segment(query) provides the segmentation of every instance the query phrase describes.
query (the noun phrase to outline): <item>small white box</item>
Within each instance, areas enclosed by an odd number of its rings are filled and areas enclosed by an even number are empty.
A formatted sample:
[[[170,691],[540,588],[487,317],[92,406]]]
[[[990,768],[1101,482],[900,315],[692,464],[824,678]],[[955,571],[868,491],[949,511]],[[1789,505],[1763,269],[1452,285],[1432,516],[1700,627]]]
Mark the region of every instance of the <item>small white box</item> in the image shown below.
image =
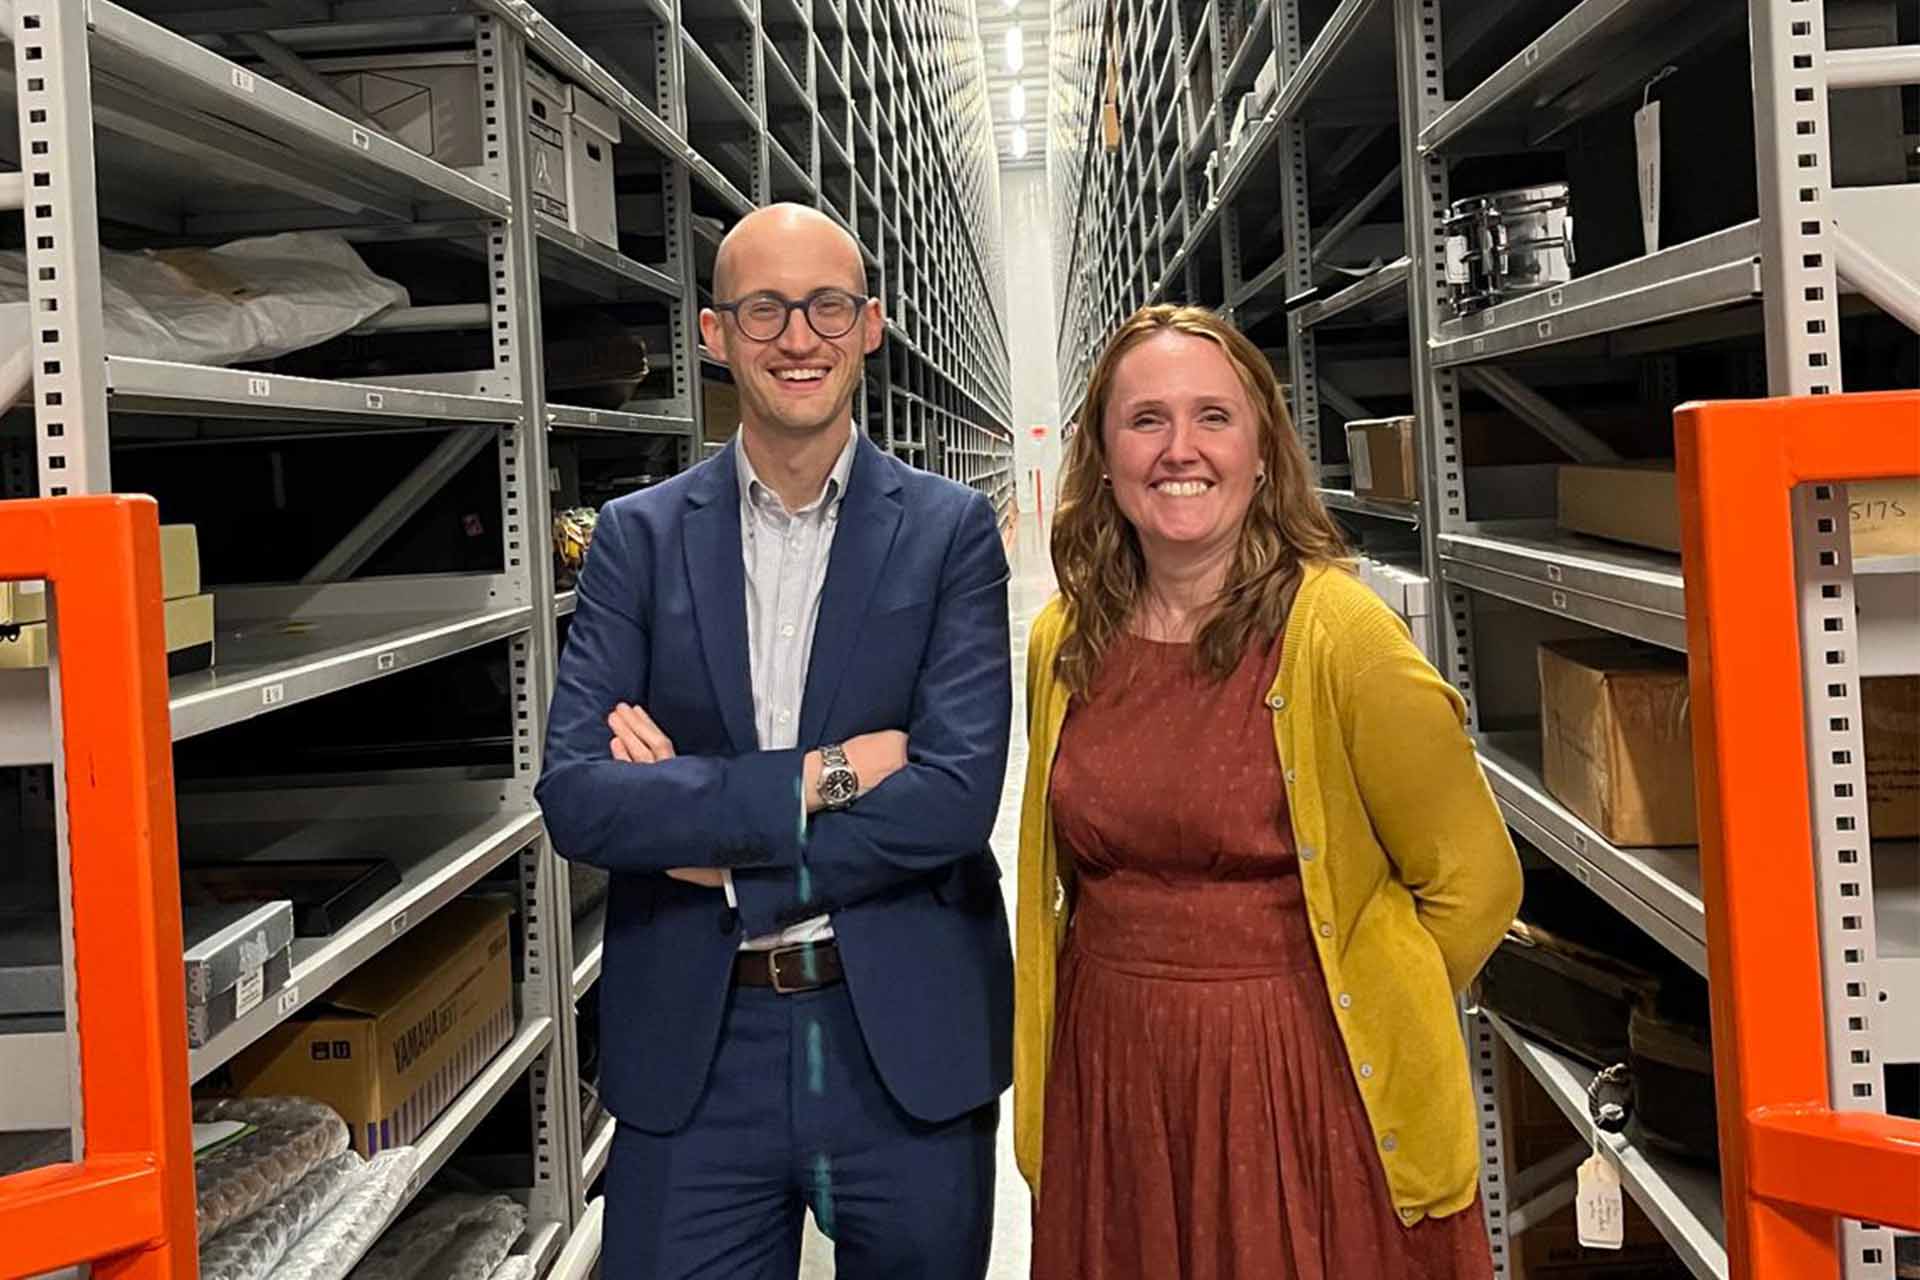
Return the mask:
[[[1263,114],[1273,98],[1278,88],[1278,69],[1277,54],[1270,54],[1256,75],[1253,93],[1255,109]]]
[[[566,86],[566,190],[570,225],[575,232],[611,248],[618,248],[614,162],[614,149],[621,137],[618,112],[575,84]]]
[[[1375,560],[1363,558],[1358,562],[1362,581],[1386,602],[1389,607],[1407,623],[1422,654],[1432,660],[1427,632],[1430,594],[1428,578],[1416,571]]]
[[[566,83],[530,60],[526,64],[527,112],[529,178],[535,209],[559,222],[570,225],[567,200]]]

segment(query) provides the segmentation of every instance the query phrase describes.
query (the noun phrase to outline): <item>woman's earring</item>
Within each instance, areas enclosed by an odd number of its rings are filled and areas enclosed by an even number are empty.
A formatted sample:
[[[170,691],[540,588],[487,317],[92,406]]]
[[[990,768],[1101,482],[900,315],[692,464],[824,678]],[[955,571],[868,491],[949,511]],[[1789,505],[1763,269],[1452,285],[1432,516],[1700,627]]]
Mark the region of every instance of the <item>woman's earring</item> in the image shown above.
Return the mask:
[[[1264,470],[1257,473],[1256,478],[1256,488],[1263,486],[1267,481],[1268,477],[1268,473]]]
[[[1109,473],[1103,472],[1100,478],[1100,483],[1105,487],[1111,488],[1112,482]]]

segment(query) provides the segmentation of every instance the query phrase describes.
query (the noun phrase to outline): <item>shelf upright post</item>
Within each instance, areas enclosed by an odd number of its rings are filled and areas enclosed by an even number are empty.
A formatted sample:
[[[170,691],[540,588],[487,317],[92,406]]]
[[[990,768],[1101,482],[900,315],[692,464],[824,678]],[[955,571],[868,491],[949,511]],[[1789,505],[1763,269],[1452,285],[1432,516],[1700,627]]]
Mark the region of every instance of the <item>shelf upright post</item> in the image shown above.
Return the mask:
[[[1278,122],[1284,226],[1287,295],[1295,297],[1313,285],[1307,129],[1298,116]],[[1296,310],[1287,317],[1288,345],[1294,423],[1318,482],[1322,459],[1315,333]],[[1273,39],[1282,83],[1296,74],[1304,53],[1301,17],[1301,0],[1274,0],[1272,7]]]
[[[499,431],[505,575],[530,612],[529,630],[510,641],[514,694],[514,775],[502,798],[506,803],[532,806],[557,658],[556,596],[549,543],[551,518],[537,234],[528,157],[527,43],[519,28],[490,14],[476,20],[475,43],[483,101],[496,106],[483,117],[483,139],[494,185],[508,194],[513,214],[488,232],[488,260],[496,376],[522,407],[517,421]],[[572,942],[568,885],[549,842],[541,837],[517,855],[526,976],[521,991],[522,1018],[554,1018],[559,1032],[529,1070],[533,1119],[533,1183],[529,1208],[535,1222],[559,1223],[569,1232],[582,1211],[580,1126],[571,1009]]]
[[[1802,690],[1812,809],[1812,846],[1820,914],[1820,956],[1831,1106],[1842,1111],[1885,1112],[1886,1100],[1875,1014],[1879,969],[1874,925],[1873,884],[1860,711],[1860,676],[1847,487],[1837,484],[1801,485],[1793,495],[1794,554],[1798,580]],[[1842,391],[1833,216],[1834,205],[1823,5],[1817,0],[1749,0],[1768,388],[1773,395],[1833,395]],[[1892,1280],[1893,1236],[1883,1228],[1842,1219],[1838,1231],[1843,1273],[1850,1280]]]
[[[690,163],[694,155],[690,147],[683,157],[666,157],[662,174],[662,210],[666,260],[663,271],[684,283],[681,299],[668,308],[672,388],[672,412],[692,420],[691,434],[683,440],[679,461],[682,470],[699,460],[709,432],[701,390],[698,319],[700,307],[691,238],[692,183]],[[663,104],[665,116],[680,138],[687,137],[687,106],[684,93],[685,73],[679,7],[675,4],[672,23],[654,27],[654,71],[656,100]],[[729,434],[736,424],[721,424]]]
[[[1431,652],[1440,671],[1465,698],[1470,732],[1478,729],[1472,646],[1472,604],[1467,591],[1445,589],[1439,574],[1439,534],[1463,528],[1466,516],[1458,431],[1459,395],[1455,373],[1434,366],[1429,342],[1445,300],[1445,243],[1440,221],[1449,199],[1447,164],[1440,155],[1422,155],[1417,142],[1422,129],[1445,105],[1440,0],[1393,0],[1404,216],[1409,259],[1408,308],[1422,510],[1420,529],[1423,558],[1436,606],[1431,612]],[[1505,1131],[1501,1117],[1498,1035],[1486,1018],[1468,1011],[1462,1018],[1480,1113],[1482,1204],[1497,1277],[1510,1275]]]

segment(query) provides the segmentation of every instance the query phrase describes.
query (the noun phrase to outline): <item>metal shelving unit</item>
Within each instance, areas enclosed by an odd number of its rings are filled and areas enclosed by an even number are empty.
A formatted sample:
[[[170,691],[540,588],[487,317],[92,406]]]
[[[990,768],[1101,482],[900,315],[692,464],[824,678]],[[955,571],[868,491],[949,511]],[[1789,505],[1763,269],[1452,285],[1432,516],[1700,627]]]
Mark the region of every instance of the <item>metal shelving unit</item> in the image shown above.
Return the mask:
[[[33,331],[32,407],[0,428],[0,497],[110,492],[122,450],[312,441],[350,452],[358,441],[430,434],[435,450],[300,579],[216,588],[217,665],[171,681],[172,738],[214,740],[256,718],[269,730],[363,689],[479,653],[503,655],[509,685],[496,765],[361,770],[345,782],[243,778],[181,792],[182,829],[239,857],[297,859],[368,846],[395,848],[403,883],[332,938],[297,940],[290,984],[190,1057],[191,1080],[203,1078],[463,892],[512,880],[518,902],[517,1034],[421,1138],[417,1194],[509,1092],[525,1088],[533,1101],[529,1230],[519,1246],[542,1274],[585,1275],[597,1259],[601,1205],[586,1199],[610,1152],[612,1125],[581,1133],[575,1008],[599,977],[604,911],[573,923],[565,876],[544,836],[532,795],[557,652],[575,595],[555,588],[545,532],[553,511],[658,480],[698,460],[733,424],[708,422],[702,383],[725,373],[698,345],[697,322],[724,227],[759,204],[795,199],[824,210],[855,235],[888,316],[887,341],[869,364],[855,419],[883,449],[982,490],[1011,516],[1012,444],[997,165],[972,7],[957,0],[655,0],[624,7],[564,0],[397,0],[358,12],[248,0],[211,8],[194,0],[21,0],[6,9],[10,111],[26,161],[19,185],[35,310],[59,318]],[[420,305],[376,317],[348,335],[365,343],[441,332],[483,352],[395,372],[212,367],[107,353],[100,246],[196,248],[242,235],[333,230],[381,264],[399,262]],[[422,52],[471,62],[484,162],[458,169],[404,145],[308,65],[327,56]],[[618,243],[602,243],[543,205],[528,120],[535,86],[557,84],[610,108],[622,134],[613,151]],[[378,551],[470,462],[498,458],[498,568],[395,573],[369,568]],[[0,671],[0,768],[17,768],[65,848],[54,708],[44,673]],[[571,392],[546,338],[591,308],[644,337],[649,370],[620,402]],[[0,1041],[10,1066],[65,1080],[65,1034]]]
[[[1428,650],[1467,697],[1486,774],[1515,833],[1695,971],[1707,973],[1708,930],[1697,850],[1616,848],[1552,797],[1542,778],[1537,693],[1522,686],[1537,641],[1608,632],[1684,652],[1688,633],[1681,557],[1567,533],[1505,490],[1468,500],[1479,467],[1670,454],[1672,408],[1685,399],[1838,391],[1842,348],[1898,352],[1920,325],[1920,265],[1897,246],[1920,213],[1920,172],[1866,187],[1832,175],[1846,152],[1846,111],[1828,119],[1828,94],[1912,83],[1920,64],[1913,45],[1831,50],[1819,0],[1535,0],[1503,6],[1456,0],[1120,0],[1055,0],[1048,164],[1053,201],[1059,369],[1073,415],[1104,336],[1143,303],[1190,302],[1226,311],[1275,361],[1325,502],[1375,554],[1419,558],[1433,589]],[[1831,788],[1815,796],[1821,892],[1872,895],[1878,922],[1827,946],[1828,1038],[1837,1107],[1885,1109],[1881,1064],[1919,1062],[1920,965],[1913,960],[1912,870],[1880,842],[1864,866],[1831,837],[1843,796]],[[1628,116],[1664,66],[1726,75],[1721,100],[1753,97],[1754,197],[1715,225],[1680,219],[1652,252],[1641,252]],[[1445,218],[1452,195],[1531,185],[1567,177],[1584,242],[1569,282],[1457,314],[1449,296]],[[1803,556],[1821,547],[1821,604],[1857,605],[1869,621],[1839,667],[1809,675],[1808,706],[1828,707],[1826,685],[1920,668],[1920,564],[1852,560],[1820,539],[1819,519],[1847,527],[1844,490],[1798,522]],[[1727,1275],[1715,1185],[1627,1145],[1608,1148],[1628,1187],[1697,1276]],[[1489,1226],[1504,1270],[1510,1212],[1494,1047],[1505,1039],[1585,1135],[1585,1075],[1504,1024],[1470,1023],[1481,1072]],[[1420,498],[1401,505],[1356,496],[1344,461],[1346,421],[1413,414]],[[1894,1248],[1886,1230],[1845,1226],[1846,1276],[1889,1280]],[[1858,702],[1821,712],[1820,750],[1860,759]],[[1878,386],[1912,385],[1912,360],[1862,361]],[[1705,161],[1698,138],[1676,138],[1669,108],[1668,166]],[[1866,1015],[1840,994],[1853,988],[1881,994]]]

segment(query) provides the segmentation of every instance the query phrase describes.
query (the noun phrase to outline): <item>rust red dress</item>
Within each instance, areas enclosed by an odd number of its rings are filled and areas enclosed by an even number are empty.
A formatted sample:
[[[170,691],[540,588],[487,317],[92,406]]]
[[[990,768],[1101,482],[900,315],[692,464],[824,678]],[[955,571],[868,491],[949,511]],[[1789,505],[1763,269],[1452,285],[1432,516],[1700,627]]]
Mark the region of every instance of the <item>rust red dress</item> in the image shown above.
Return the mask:
[[[1051,798],[1058,837],[1076,861],[1076,906],[1059,973],[1056,1035],[1046,1093],[1043,1178],[1036,1213],[1032,1276],[1044,1280],[1477,1280],[1493,1275],[1480,1207],[1406,1228],[1393,1207],[1310,936],[1266,695],[1277,669],[1278,649],[1251,653],[1224,684],[1194,675],[1188,648],[1127,637],[1118,642],[1093,690],[1069,712],[1054,765]]]

